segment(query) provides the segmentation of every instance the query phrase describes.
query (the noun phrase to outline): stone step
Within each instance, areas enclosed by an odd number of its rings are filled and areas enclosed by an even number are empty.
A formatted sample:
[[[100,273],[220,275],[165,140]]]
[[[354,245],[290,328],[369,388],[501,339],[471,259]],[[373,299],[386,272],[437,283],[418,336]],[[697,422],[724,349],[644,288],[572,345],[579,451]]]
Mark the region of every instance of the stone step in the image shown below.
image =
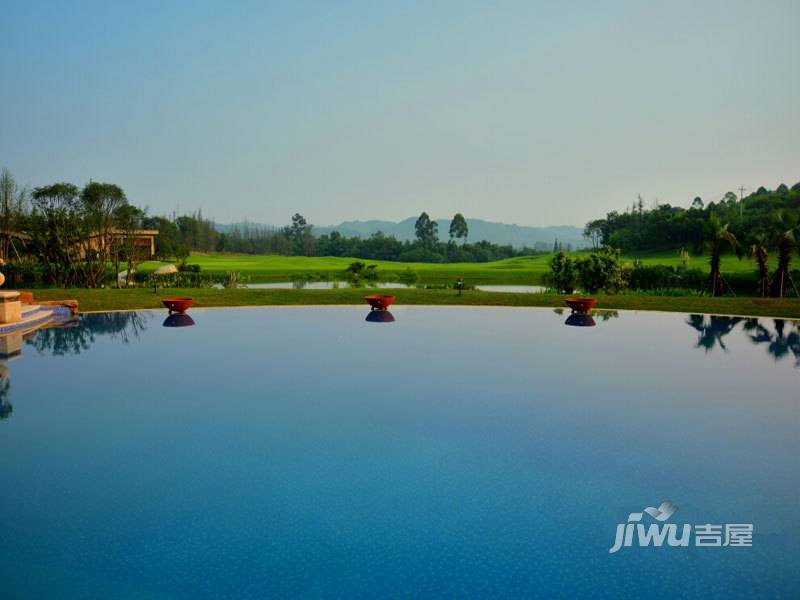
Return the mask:
[[[46,322],[53,317],[53,310],[39,309],[40,310],[30,311],[23,314],[21,320],[13,323],[4,323],[0,324],[0,334],[15,330],[22,329],[32,325]]]
[[[21,311],[23,315],[29,314],[38,311],[42,309],[41,305],[35,304],[29,304],[27,305],[23,305]]]

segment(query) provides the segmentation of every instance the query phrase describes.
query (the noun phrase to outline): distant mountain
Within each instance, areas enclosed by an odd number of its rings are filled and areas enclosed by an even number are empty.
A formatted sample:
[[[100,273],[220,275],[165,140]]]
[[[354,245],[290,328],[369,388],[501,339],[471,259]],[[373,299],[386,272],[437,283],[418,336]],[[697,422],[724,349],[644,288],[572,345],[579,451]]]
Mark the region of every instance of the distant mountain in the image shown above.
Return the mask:
[[[570,244],[574,247],[581,247],[587,244],[580,228],[572,226],[548,226],[544,227],[524,226],[487,221],[480,219],[467,219],[469,231],[469,240],[474,242],[484,240],[497,244],[510,244],[516,247],[528,246],[532,248],[537,245],[551,247],[556,239],[565,245]],[[347,237],[368,237],[379,230],[388,235],[392,235],[401,240],[412,240],[416,237],[414,227],[417,217],[411,217],[398,222],[373,220],[367,221],[347,221],[335,226],[323,227],[315,227],[315,231],[319,234],[329,233],[335,230]],[[443,241],[449,239],[450,219],[437,219],[439,236]]]
[[[556,239],[565,245],[570,244],[574,249],[587,245],[580,228],[572,226],[547,226],[543,227],[525,226],[486,221],[481,219],[467,219],[469,231],[469,241],[473,242],[485,240],[497,244],[510,244],[515,247],[530,246],[550,249]],[[314,227],[316,235],[329,234],[334,230],[346,237],[357,237],[366,238],[378,231],[401,240],[415,240],[414,226],[417,217],[410,217],[399,222],[377,220],[359,221],[346,221],[337,225]],[[230,224],[214,224],[218,232],[229,233],[236,227],[242,230],[246,227],[272,230],[275,226],[256,223],[234,223]],[[445,242],[449,237],[450,219],[437,219],[439,236]]]

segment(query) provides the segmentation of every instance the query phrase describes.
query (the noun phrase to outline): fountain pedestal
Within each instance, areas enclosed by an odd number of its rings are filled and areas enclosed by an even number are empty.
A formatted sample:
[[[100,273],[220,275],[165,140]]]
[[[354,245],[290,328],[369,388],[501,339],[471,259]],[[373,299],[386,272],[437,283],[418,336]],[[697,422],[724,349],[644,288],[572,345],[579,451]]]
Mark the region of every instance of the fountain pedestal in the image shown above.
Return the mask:
[[[0,291],[0,324],[16,323],[22,321],[22,314],[20,296],[19,291]]]

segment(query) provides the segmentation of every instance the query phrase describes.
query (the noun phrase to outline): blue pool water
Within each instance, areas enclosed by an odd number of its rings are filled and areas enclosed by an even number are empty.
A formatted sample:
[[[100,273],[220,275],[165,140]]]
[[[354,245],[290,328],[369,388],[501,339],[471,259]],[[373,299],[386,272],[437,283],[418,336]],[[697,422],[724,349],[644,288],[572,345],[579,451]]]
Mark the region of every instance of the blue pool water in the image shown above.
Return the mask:
[[[85,315],[78,327],[42,331],[23,343],[21,353],[3,364],[0,423],[0,597],[8,598],[426,597],[797,597],[800,592],[799,326],[797,322],[630,312],[598,314],[591,323],[546,309],[398,307],[389,319],[367,319],[366,308],[338,307],[195,310],[187,320],[152,312]],[[610,554],[617,526],[632,514],[669,500],[679,507],[667,524],[753,524],[752,547],[627,547]]]

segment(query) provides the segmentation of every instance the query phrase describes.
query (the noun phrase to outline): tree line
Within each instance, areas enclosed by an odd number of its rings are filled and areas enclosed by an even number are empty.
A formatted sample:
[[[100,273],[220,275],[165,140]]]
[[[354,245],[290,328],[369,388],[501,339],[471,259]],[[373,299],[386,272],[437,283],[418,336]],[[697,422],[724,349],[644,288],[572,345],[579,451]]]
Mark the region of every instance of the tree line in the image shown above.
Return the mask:
[[[520,256],[536,254],[537,250],[490,243],[486,241],[468,242],[469,228],[463,214],[456,214],[450,224],[448,241],[439,240],[437,222],[423,212],[416,221],[414,241],[402,241],[379,231],[367,238],[346,237],[335,231],[329,234],[316,235],[312,224],[297,212],[285,227],[267,227],[244,224],[226,232],[218,231],[214,222],[203,217],[201,210],[189,215],[155,216],[129,202],[125,192],[117,184],[91,181],[82,187],[64,181],[30,189],[20,186],[6,168],[0,174],[0,257],[10,263],[3,269],[12,283],[42,282],[59,286],[98,287],[106,283],[111,265],[116,286],[129,279],[119,277],[122,271],[133,272],[140,261],[149,258],[135,243],[135,233],[143,229],[157,230],[156,255],[163,260],[185,261],[191,251],[310,256],[339,256],[365,259],[417,262],[485,262]]]
[[[73,184],[63,182],[35,188],[31,190],[19,186],[8,170],[3,170],[0,175],[0,257],[9,262],[4,269],[13,279],[27,279],[40,280],[60,286],[100,287],[107,280],[109,264],[118,275],[124,264],[131,271],[143,257],[132,234],[142,227],[145,211],[129,203],[122,188],[114,184],[91,181],[81,188]]]
[[[158,253],[164,258],[187,256],[190,251],[309,256],[330,256],[411,262],[487,262],[511,257],[538,254],[534,249],[495,244],[485,241],[468,243],[469,228],[464,216],[458,212],[450,222],[448,242],[439,240],[437,223],[424,211],[416,221],[414,241],[403,241],[379,231],[366,238],[346,237],[335,230],[329,234],[316,235],[312,224],[298,213],[293,215],[289,224],[283,227],[266,227],[247,224],[234,226],[229,232],[217,232],[213,222],[203,219],[200,213],[175,218],[155,217],[145,220],[148,225],[160,231]]]
[[[603,218],[588,222],[584,228],[584,236],[595,250],[605,244],[627,252],[669,250],[682,247],[699,249],[703,245],[705,225],[714,214],[738,240],[745,242],[757,234],[766,232],[773,228],[774,214],[784,213],[796,220],[800,209],[800,181],[790,188],[785,183],[770,191],[763,187],[742,198],[729,191],[718,201],[705,203],[702,198],[696,196],[688,208],[662,203],[651,209],[645,208],[644,201],[641,197],[623,212],[611,211]]]
[[[700,197],[695,198],[688,209],[664,204],[648,210],[641,198],[629,209],[622,213],[615,211],[608,213],[605,218],[589,222],[584,229],[584,235],[594,248],[611,247],[630,253],[647,251],[674,250],[687,257],[688,248],[708,254],[710,266],[706,289],[714,297],[733,291],[722,275],[720,266],[722,254],[733,253],[740,257],[747,256],[755,260],[758,274],[758,294],[765,297],[772,296],[783,297],[792,292],[799,293],[790,268],[792,255],[800,250],[800,182],[790,188],[784,184],[771,191],[763,187],[745,197],[738,197],[732,192],[727,192],[720,202],[711,202],[706,205]],[[769,257],[772,252],[777,256],[777,267],[770,273]]]

